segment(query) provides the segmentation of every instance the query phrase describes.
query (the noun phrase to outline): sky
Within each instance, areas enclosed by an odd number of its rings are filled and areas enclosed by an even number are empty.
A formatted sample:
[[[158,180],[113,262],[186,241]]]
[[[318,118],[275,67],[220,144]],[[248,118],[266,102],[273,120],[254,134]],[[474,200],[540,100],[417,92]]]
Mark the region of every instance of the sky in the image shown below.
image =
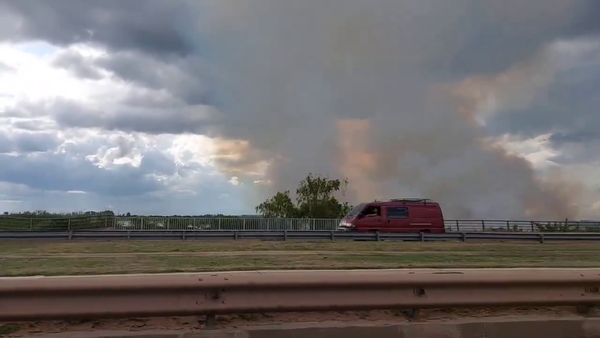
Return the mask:
[[[308,173],[350,178],[345,198],[353,203],[401,197],[426,197],[441,202],[446,218],[543,219],[600,219],[600,15],[600,2],[593,0],[369,0],[235,0],[114,0],[92,1],[66,0],[0,0],[0,212],[35,210],[62,212],[110,209],[118,213],[151,214],[252,214],[256,205],[276,191],[293,190]]]

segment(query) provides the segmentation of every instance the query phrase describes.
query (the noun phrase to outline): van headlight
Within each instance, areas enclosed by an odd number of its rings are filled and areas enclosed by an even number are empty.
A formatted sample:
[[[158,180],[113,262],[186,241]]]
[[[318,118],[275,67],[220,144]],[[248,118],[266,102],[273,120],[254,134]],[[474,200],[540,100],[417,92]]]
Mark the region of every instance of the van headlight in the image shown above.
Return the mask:
[[[345,220],[342,220],[339,224],[340,227],[353,227],[353,225],[349,222]]]

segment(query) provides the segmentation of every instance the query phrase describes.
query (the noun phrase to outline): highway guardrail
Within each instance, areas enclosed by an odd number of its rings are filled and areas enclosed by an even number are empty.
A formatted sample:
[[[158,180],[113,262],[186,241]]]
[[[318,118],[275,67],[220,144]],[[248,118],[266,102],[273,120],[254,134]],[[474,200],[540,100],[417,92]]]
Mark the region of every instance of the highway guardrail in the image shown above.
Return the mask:
[[[335,231],[338,227],[340,219],[275,218],[251,217],[183,217],[123,216],[93,215],[74,217],[16,217],[12,215],[0,215],[0,231],[69,231],[92,230],[127,230],[132,231],[163,230],[167,231],[178,230],[205,230],[272,231],[295,230],[312,231],[310,230]],[[444,219],[445,232],[593,232],[600,232],[600,221],[544,220],[496,220],[492,219],[482,220],[460,220]],[[413,229],[417,231],[422,229]]]
[[[151,230],[149,231],[79,231],[57,232],[0,232],[0,240],[216,240],[277,240],[281,241],[292,240],[328,240],[333,241],[342,240],[383,241],[472,241],[476,240],[495,241],[526,241],[543,243],[549,241],[600,241],[600,233],[550,233],[476,232],[424,233],[388,233],[366,232],[322,231],[213,231],[161,231]]]
[[[584,310],[600,303],[600,269],[579,270],[458,270],[446,271],[426,270],[316,271],[228,272],[187,274],[110,276],[0,278],[0,321],[22,321],[81,318],[91,319],[102,318],[204,315],[211,316],[222,314],[284,312],[396,309],[417,310],[427,308],[457,308],[527,306],[576,306]]]

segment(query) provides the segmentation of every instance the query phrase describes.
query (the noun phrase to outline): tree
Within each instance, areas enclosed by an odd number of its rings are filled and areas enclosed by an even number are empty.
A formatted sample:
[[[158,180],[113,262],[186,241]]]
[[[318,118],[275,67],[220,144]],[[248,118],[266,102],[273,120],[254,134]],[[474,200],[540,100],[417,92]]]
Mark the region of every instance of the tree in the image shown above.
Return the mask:
[[[305,179],[300,182],[296,192],[296,202],[292,201],[289,190],[284,192],[279,192],[274,196],[257,206],[256,211],[264,217],[271,218],[341,218],[347,214],[352,208],[347,202],[340,202],[335,195],[344,195],[348,184],[348,179],[332,179],[322,176],[316,176],[311,173]]]

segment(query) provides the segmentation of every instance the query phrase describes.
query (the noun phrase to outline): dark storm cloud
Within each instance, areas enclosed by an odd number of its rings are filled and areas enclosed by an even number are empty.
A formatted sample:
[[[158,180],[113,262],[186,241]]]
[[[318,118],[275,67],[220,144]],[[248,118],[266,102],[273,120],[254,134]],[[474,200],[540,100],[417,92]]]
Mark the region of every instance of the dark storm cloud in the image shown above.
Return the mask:
[[[157,98],[155,93],[142,93],[138,92],[126,96],[124,101],[114,105],[96,108],[86,106],[80,103],[63,99],[56,99],[49,102],[23,102],[18,109],[8,111],[3,115],[14,117],[25,118],[29,117],[50,116],[61,126],[67,128],[100,128],[108,130],[117,130],[131,132],[142,132],[152,134],[166,134],[203,133],[207,131],[206,122],[216,112],[213,107],[200,105],[194,106],[189,106],[179,101],[168,98]]]
[[[116,50],[139,50],[149,53],[187,55],[192,52],[192,47],[186,40],[182,33],[189,19],[187,1],[137,0],[106,0],[90,2],[75,0],[48,1],[44,0],[0,0],[0,10],[7,19],[0,21],[0,38],[13,41],[44,40],[57,45],[67,45],[80,42],[95,42]]]
[[[44,152],[55,149],[60,143],[55,133],[33,133],[13,131],[0,131],[0,153],[7,153],[14,152],[21,153]]]
[[[125,53],[121,52],[101,57],[93,61],[96,66],[113,73],[125,81],[141,86],[153,89],[164,89],[169,91],[173,95],[190,105],[207,104],[208,100],[208,90],[203,82],[202,75],[204,64],[195,57],[191,57],[184,59],[174,57],[167,60],[154,59],[146,55],[131,52]]]
[[[558,73],[548,87],[539,89],[540,94],[530,105],[516,109],[502,110],[498,112],[487,121],[488,129],[492,134],[499,135],[506,133],[520,134],[526,137],[532,137],[545,133],[557,133],[551,139],[557,147],[561,143],[578,139],[582,142],[586,139],[591,140],[590,136],[594,135],[600,127],[600,118],[598,118],[598,106],[600,102],[600,43],[597,49],[592,55],[596,57],[595,64],[577,63],[573,67]],[[537,75],[531,73],[532,77]]]
[[[52,64],[53,66],[67,70],[71,72],[79,78],[95,80],[101,79],[103,77],[99,70],[95,68],[79,53],[75,51],[66,51],[57,56],[57,57]]]
[[[600,140],[600,132],[596,131],[597,132],[588,132],[584,131],[580,132],[573,131],[568,133],[556,133],[550,136],[549,139],[555,145],[559,146],[565,143],[586,143]]]
[[[125,166],[116,170],[105,170],[97,167],[85,160],[75,160],[64,155],[40,154],[36,157],[22,156],[12,156],[0,155],[0,160],[3,164],[0,168],[0,181],[12,183],[23,184],[33,189],[63,191],[76,190],[92,192],[109,196],[134,196],[154,191],[160,189],[160,184],[152,178],[145,177],[148,168],[143,167],[137,168]]]

